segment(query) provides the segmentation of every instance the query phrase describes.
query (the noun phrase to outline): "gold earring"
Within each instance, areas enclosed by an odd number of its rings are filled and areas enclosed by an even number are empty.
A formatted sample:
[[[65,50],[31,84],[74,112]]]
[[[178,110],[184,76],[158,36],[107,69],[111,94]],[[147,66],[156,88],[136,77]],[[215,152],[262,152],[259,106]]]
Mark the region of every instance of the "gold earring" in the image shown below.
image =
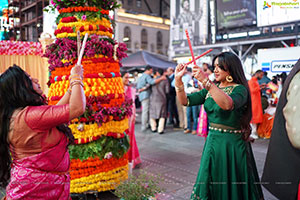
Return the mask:
[[[228,75],[227,77],[226,75],[226,81],[230,83],[234,80],[233,79],[232,76]]]

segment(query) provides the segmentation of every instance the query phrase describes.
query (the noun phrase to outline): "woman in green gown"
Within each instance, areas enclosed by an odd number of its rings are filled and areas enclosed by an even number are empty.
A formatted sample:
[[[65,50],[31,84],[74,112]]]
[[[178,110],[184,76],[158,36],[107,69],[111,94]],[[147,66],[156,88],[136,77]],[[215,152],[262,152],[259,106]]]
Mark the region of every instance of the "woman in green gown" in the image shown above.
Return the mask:
[[[197,80],[201,82],[205,89],[187,96],[184,91],[184,87],[181,79],[184,74],[186,66],[181,64],[176,67],[175,74],[175,88],[180,102],[184,105],[191,106],[203,104],[208,117],[209,125],[209,133],[203,150],[200,167],[196,182],[191,196],[191,200],[254,200],[263,199],[261,188],[258,182],[258,175],[250,144],[247,141],[250,133],[251,107],[251,102],[249,90],[242,66],[241,62],[237,56],[232,53],[224,52],[213,58],[214,71],[216,80],[219,84],[215,85],[208,79],[200,67],[196,66],[193,67],[193,75]]]

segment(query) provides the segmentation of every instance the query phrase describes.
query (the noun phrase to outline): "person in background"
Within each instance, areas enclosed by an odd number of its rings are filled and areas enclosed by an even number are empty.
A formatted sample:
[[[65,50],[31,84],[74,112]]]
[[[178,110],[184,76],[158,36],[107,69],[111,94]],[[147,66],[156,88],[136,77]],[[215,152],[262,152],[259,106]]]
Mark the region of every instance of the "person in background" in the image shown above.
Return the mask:
[[[258,138],[257,131],[257,125],[263,121],[263,115],[261,99],[261,87],[265,87],[264,83],[260,86],[258,82],[258,80],[262,79],[262,78],[264,74],[262,70],[257,70],[252,77],[248,82],[251,96],[252,113],[252,117],[251,122],[252,132],[250,136],[251,137],[254,139],[256,139]]]
[[[190,106],[204,104],[205,109],[209,120],[209,133],[206,140],[201,159],[200,169],[190,199],[193,200],[203,199],[230,200],[256,200],[263,199],[263,197],[260,185],[255,183],[258,179],[256,167],[252,152],[250,143],[247,141],[250,135],[251,105],[251,98],[247,82],[240,59],[232,53],[228,52],[224,52],[213,58],[214,71],[216,79],[220,84],[215,84],[209,80],[207,76],[199,66],[193,66],[193,75],[197,80],[201,82],[205,89],[203,89],[198,92],[186,96],[182,79],[186,66],[182,65],[177,66],[175,72],[175,83],[177,95],[180,101],[183,105]]]
[[[55,199],[66,200],[70,200],[70,178],[69,174],[70,160],[68,150],[68,145],[75,141],[71,131],[65,124],[71,120],[78,117],[84,113],[86,105],[86,99],[83,88],[83,67],[77,65],[71,69],[69,78],[70,82],[70,86],[68,90],[56,105],[47,105],[41,89],[37,79],[31,77],[19,67],[15,65],[8,68],[4,73],[0,75],[0,173],[0,187],[6,187],[6,199],[10,200],[27,199],[36,199],[51,200]]]
[[[300,117],[299,104],[300,95],[299,91],[300,85],[300,60],[298,60],[284,82],[282,90],[277,107],[271,136],[262,176],[262,182],[265,183],[264,187],[270,191],[274,196],[281,200],[300,200],[300,125],[299,121]]]
[[[282,72],[279,77],[278,80],[278,91],[276,92],[276,96],[279,100],[281,93],[282,89],[285,81],[287,77],[287,76],[286,72]]]
[[[164,133],[165,120],[167,117],[167,95],[169,92],[169,84],[168,80],[164,80],[157,83],[158,84],[152,86],[152,92],[150,96],[150,124],[152,132],[156,132],[156,131],[160,134]],[[160,79],[163,75],[164,74],[164,70],[159,68],[156,72],[156,79]],[[158,124],[157,126],[156,120],[158,120]]]
[[[125,71],[121,73],[121,74],[124,87],[125,99],[132,100],[133,103],[132,108],[132,114],[129,119],[129,131],[128,133],[130,141],[130,147],[127,154],[128,154],[128,159],[130,164],[131,162],[131,167],[134,168],[139,164],[141,163],[141,161],[137,144],[136,145],[135,132],[135,126],[136,112],[135,101],[136,89],[131,86],[130,87],[129,77],[129,73]]]
[[[150,86],[158,83],[163,80],[167,80],[165,76],[161,76],[161,77],[157,79],[153,79],[151,76],[153,72],[153,71],[152,67],[148,66],[147,66],[144,73],[142,75],[138,80],[137,83],[137,87],[139,94],[139,99],[142,105],[142,125],[141,130],[144,131],[148,128],[149,122],[149,112],[150,98],[151,90]]]
[[[267,75],[269,74],[265,71],[264,70],[264,74],[262,78],[263,79],[258,80],[259,85],[266,85],[271,81],[270,77],[269,79]],[[262,87],[264,88],[261,88],[261,92],[262,96],[266,96],[266,97],[268,96],[266,90],[267,92],[267,88],[266,87]]]
[[[187,121],[187,129],[183,132],[186,133],[192,133],[193,135],[197,134],[197,130],[199,111],[199,105],[194,105],[196,106],[190,106],[186,107]],[[187,94],[191,94],[196,92],[199,91],[198,83],[197,79],[193,78],[192,78],[188,84],[187,86],[186,93]],[[193,127],[192,124],[192,120],[193,122]]]
[[[215,81],[215,77],[213,72],[214,70],[214,66],[210,65],[207,63],[203,63],[202,68],[204,73],[206,73],[209,79],[213,82]]]
[[[173,124],[174,129],[179,127],[179,119],[176,104],[176,93],[175,89],[171,84],[174,79],[174,69],[171,67],[170,66],[167,70],[168,79],[169,83],[169,88],[170,88],[168,96],[168,104],[169,120],[169,124]],[[175,118],[175,122],[174,120]]]

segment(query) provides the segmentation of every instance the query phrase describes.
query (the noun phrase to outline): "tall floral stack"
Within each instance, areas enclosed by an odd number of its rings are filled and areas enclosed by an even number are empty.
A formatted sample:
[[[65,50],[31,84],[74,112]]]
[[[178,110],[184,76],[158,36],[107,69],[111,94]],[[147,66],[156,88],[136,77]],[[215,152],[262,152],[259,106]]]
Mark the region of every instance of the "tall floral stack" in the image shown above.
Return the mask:
[[[70,145],[69,150],[71,161],[70,173],[71,179],[71,193],[83,193],[87,191],[105,191],[115,189],[121,181],[127,179],[128,175],[128,161],[126,153],[129,147],[127,132],[128,130],[128,117],[131,113],[131,103],[125,100],[123,85],[120,75],[120,60],[128,55],[124,52],[127,50],[125,44],[116,42],[112,39],[113,33],[112,24],[115,22],[109,16],[109,10],[113,10],[119,6],[116,0],[52,0],[53,9],[57,9],[60,13],[57,19],[57,30],[54,31],[57,38],[54,43],[48,46],[44,56],[48,58],[50,75],[49,78],[49,104],[56,104],[66,92],[69,86],[69,80],[70,70],[77,61],[77,32],[79,31],[82,39],[87,32],[89,36],[86,46],[82,63],[84,70],[84,88],[87,100],[87,105],[85,113],[77,119],[72,121],[69,126],[71,129],[75,138],[75,145]]]

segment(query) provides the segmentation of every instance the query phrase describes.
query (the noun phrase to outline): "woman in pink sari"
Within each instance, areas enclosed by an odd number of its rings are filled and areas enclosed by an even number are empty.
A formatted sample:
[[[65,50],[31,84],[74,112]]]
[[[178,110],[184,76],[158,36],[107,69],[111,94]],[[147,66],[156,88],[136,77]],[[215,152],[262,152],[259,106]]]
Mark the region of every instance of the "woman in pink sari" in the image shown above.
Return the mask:
[[[135,102],[135,98],[136,92],[135,88],[131,87],[129,84],[129,73],[125,72],[122,72],[122,77],[124,88],[125,94],[125,98],[127,99],[131,99],[133,102],[132,109],[132,114],[129,119],[129,131],[130,147],[128,151],[128,155],[129,163],[132,163],[132,168],[135,168],[135,166],[141,163],[138,147],[136,143],[135,134],[135,126],[136,110],[134,102]]]
[[[55,106],[49,106],[45,104],[45,100],[37,79],[32,78],[17,65],[8,68],[4,73],[0,75],[0,175],[0,187],[6,187],[6,200],[23,200],[36,199],[51,200],[56,199],[65,200],[70,199],[70,178],[68,172],[70,163],[67,145],[74,140],[70,130],[64,123],[68,123],[71,120],[83,114],[86,105],[84,92],[82,86],[83,70],[81,66],[76,66],[71,69],[70,83],[70,87],[68,91]]]

